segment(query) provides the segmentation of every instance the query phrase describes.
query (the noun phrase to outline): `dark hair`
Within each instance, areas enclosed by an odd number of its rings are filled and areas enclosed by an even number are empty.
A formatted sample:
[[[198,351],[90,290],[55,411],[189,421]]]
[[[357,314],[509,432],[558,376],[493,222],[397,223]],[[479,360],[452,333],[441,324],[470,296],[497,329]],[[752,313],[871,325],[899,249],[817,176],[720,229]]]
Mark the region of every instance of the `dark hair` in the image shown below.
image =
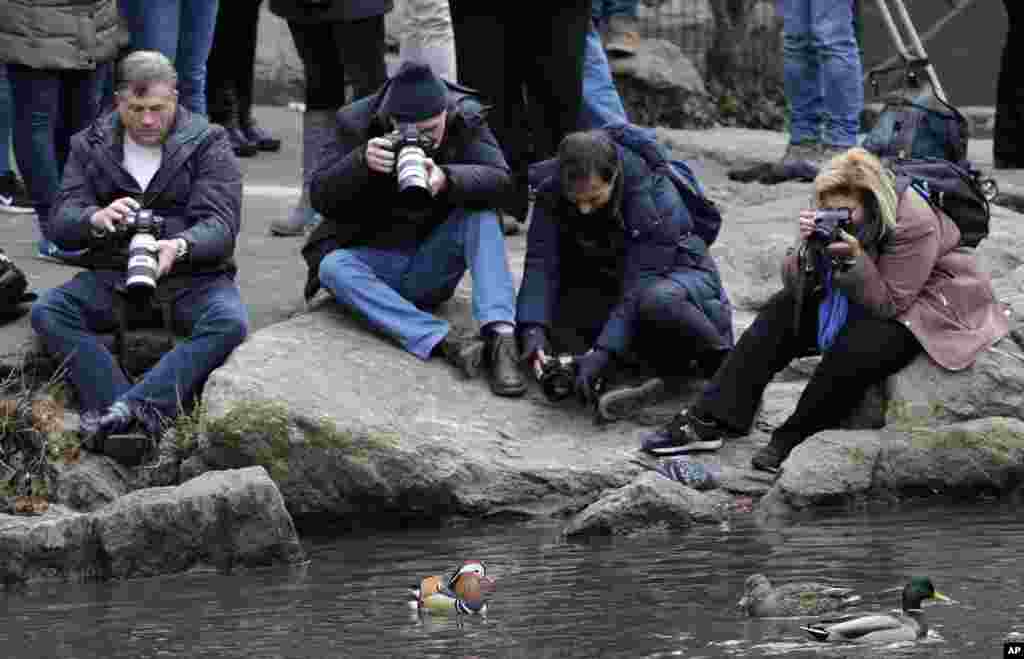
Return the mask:
[[[598,130],[569,133],[560,143],[558,153],[561,176],[561,184],[564,191],[571,191],[582,182],[589,180],[591,176],[596,176],[605,183],[611,182],[619,168],[617,151],[612,140],[604,131]]]

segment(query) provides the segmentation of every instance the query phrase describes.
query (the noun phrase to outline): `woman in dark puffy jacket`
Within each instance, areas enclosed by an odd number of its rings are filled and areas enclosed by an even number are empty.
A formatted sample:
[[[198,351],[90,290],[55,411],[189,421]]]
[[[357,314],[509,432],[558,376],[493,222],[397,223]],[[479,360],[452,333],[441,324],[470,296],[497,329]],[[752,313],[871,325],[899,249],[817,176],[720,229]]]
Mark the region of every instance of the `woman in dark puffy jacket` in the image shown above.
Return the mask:
[[[49,215],[69,148],[70,136],[87,126],[98,116],[100,89],[118,49],[119,19],[115,0],[65,0],[50,3],[0,2],[0,62],[6,62],[14,109],[13,138],[15,156],[36,210],[42,236],[38,246],[38,257],[75,260],[80,254],[64,252],[49,240]]]
[[[661,172],[653,172],[644,156],[616,140],[616,133],[600,129],[569,134],[561,143],[557,159],[533,167],[540,181],[528,237],[524,276],[517,302],[517,323],[521,337],[523,358],[540,368],[553,349],[583,354],[576,358],[575,389],[583,399],[597,403],[599,415],[608,420],[626,415],[645,402],[659,389],[652,380],[639,387],[625,387],[599,395],[594,386],[616,372],[614,367],[644,361],[661,375],[712,374],[732,347],[732,310],[707,245],[695,232],[692,216],[674,183]]]

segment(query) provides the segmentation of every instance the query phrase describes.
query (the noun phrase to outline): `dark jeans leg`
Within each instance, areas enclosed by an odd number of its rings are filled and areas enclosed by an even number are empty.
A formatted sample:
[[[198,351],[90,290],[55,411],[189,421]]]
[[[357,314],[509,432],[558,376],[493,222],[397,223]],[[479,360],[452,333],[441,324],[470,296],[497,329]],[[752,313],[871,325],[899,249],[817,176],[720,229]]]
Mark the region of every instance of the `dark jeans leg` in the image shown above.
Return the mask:
[[[1024,6],[1017,0],[1003,0],[1008,18],[1008,28],[1002,54],[997,86],[996,114],[994,136],[993,154],[997,164],[1004,167],[1017,168],[1024,167],[1024,74],[1021,70],[1021,63],[1024,59]]]
[[[772,297],[723,363],[694,407],[697,416],[713,419],[732,431],[744,433],[750,430],[765,389],[774,376],[797,357],[810,354],[816,344],[817,316],[818,300],[804,300],[799,331],[794,331],[795,298],[785,289]]]
[[[167,418],[174,418],[181,409],[189,409],[195,398],[199,396],[209,374],[223,363],[231,353],[246,337],[248,330],[248,315],[237,285],[226,276],[203,278],[184,291],[174,300],[172,313],[175,330],[187,335],[187,339],[166,354],[143,378],[123,395],[123,399],[144,403]]]
[[[911,331],[898,321],[872,318],[862,318],[849,322],[840,332],[831,348],[826,352],[803,392],[793,413],[773,434],[790,437],[795,444],[822,430],[836,427],[861,401],[867,388],[904,368],[922,351],[922,347]]]
[[[374,93],[383,85],[387,78],[387,74],[384,57],[386,38],[384,15],[359,20],[331,24],[336,61],[345,62],[348,73],[352,80],[354,93],[353,100],[365,97]]]
[[[97,334],[113,331],[116,326],[114,307],[113,288],[122,277],[121,273],[106,271],[80,273],[64,285],[46,291],[32,307],[31,322],[49,352],[66,360],[65,364],[83,411],[102,411],[131,387],[130,383],[111,353],[98,339]]]

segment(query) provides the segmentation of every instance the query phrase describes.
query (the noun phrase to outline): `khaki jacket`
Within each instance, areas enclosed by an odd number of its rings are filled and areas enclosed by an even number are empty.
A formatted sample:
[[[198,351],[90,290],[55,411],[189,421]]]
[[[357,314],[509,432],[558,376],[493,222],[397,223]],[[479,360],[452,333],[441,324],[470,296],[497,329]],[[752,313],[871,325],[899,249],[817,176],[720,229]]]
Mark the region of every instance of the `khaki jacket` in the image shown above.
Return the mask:
[[[937,213],[913,188],[908,188],[899,202],[897,227],[885,238],[877,256],[862,255],[849,270],[835,274],[836,285],[855,301],[878,317],[895,319],[908,327],[934,361],[948,370],[957,371],[971,366],[978,354],[1009,333],[1009,310],[996,301],[989,276],[980,270],[972,249],[959,246],[960,230],[945,213]],[[789,286],[795,281],[796,254],[789,254],[783,263],[783,281]]]
[[[91,70],[115,57],[119,44],[119,17],[115,0],[0,0],[0,62],[19,64],[37,69],[56,70]]]

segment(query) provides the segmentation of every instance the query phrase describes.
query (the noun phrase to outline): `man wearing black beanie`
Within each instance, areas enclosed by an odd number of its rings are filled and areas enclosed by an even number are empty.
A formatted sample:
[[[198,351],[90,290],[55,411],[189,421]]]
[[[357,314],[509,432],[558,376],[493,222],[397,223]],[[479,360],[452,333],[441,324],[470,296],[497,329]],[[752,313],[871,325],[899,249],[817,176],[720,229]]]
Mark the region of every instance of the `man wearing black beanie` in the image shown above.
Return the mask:
[[[495,138],[482,117],[478,101],[465,89],[441,80],[427,65],[408,62],[376,93],[344,107],[337,113],[337,137],[322,151],[310,185],[311,206],[325,217],[302,249],[310,269],[305,295],[309,300],[321,286],[330,290],[339,304],[359,312],[374,327],[423,360],[439,353],[470,378],[485,364],[489,367],[491,388],[497,395],[520,396],[525,392],[514,335],[514,288],[496,208],[511,184],[509,168]],[[481,336],[459,337],[448,322],[424,310],[450,298],[467,269],[472,275],[472,310],[481,328]]]

